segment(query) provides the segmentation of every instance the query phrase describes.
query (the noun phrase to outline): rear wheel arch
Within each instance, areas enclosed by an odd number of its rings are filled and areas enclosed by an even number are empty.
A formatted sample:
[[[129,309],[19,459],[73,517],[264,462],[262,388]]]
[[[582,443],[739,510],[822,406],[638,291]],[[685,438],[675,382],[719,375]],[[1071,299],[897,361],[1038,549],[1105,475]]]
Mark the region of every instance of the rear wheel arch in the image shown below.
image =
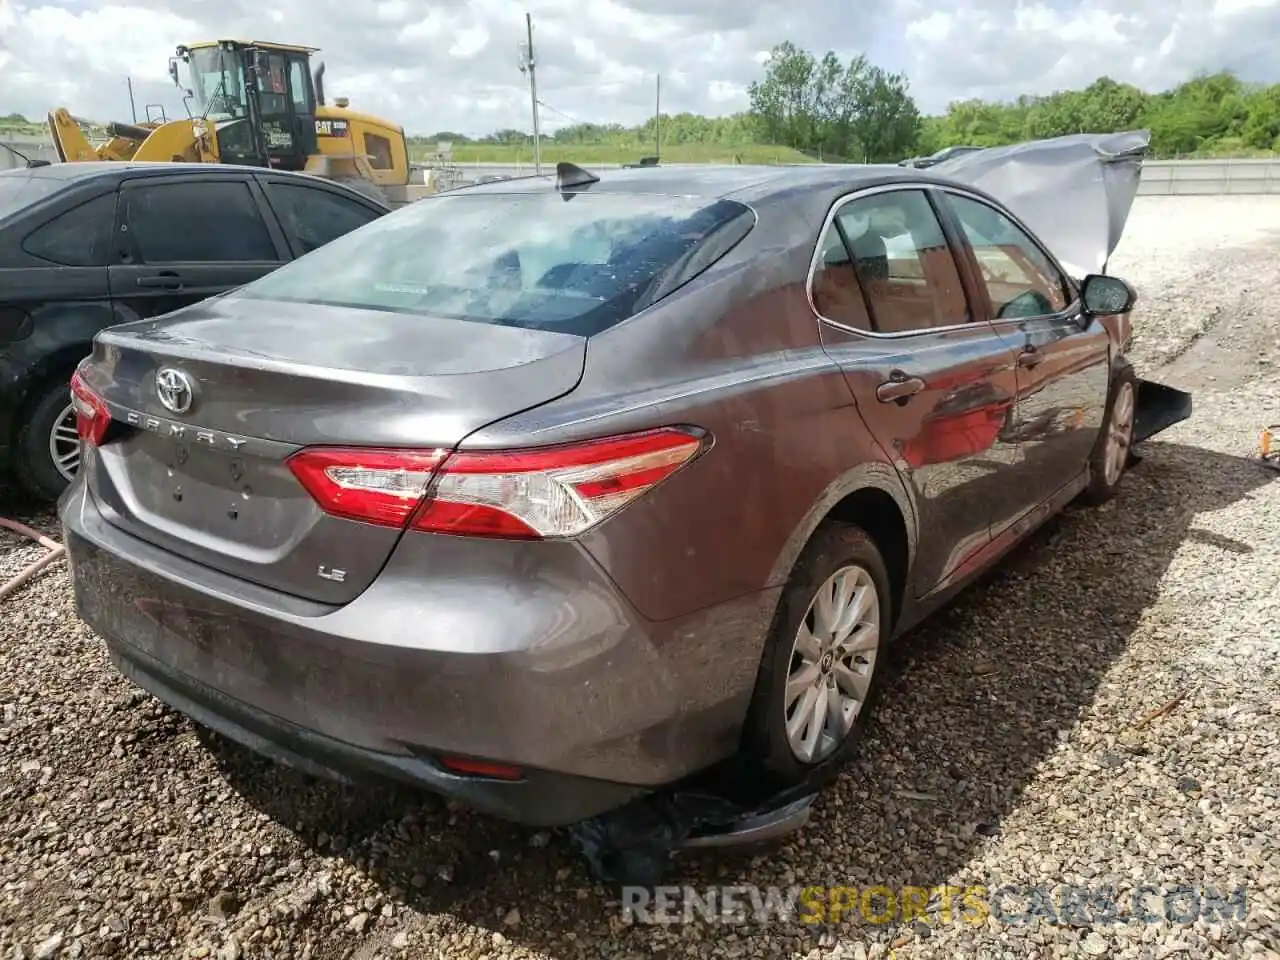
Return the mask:
[[[27,493],[41,500],[56,500],[68,483],[69,478],[62,465],[63,455],[73,451],[61,449],[68,442],[61,426],[70,410],[69,383],[81,355],[77,350],[56,357],[41,365],[38,375],[32,377],[12,423],[13,449],[11,459],[12,476]]]
[[[47,389],[60,380],[69,381],[79,362],[92,352],[92,341],[63,345],[41,360],[29,371],[20,401],[15,406],[10,416],[10,435],[15,437]]]
[[[906,520],[895,498],[879,487],[863,487],[847,495],[830,510],[820,527],[834,522],[859,528],[871,537],[879,550],[889,574],[893,617],[895,622],[901,614],[913,551]]]
[[[797,665],[797,632],[829,578],[854,568],[874,586],[877,599],[876,644],[871,654],[857,654],[839,646],[826,649],[815,683],[834,684],[833,664],[847,657],[870,656],[870,678],[861,698],[863,712],[872,705],[880,685],[874,666],[876,655],[892,635],[906,590],[912,545],[909,525],[896,497],[882,487],[864,484],[848,491],[820,514],[783,585],[764,645],[736,759],[725,785],[749,800],[769,791],[819,788],[836,775],[865,727],[855,720],[824,754],[806,759],[796,759],[794,736],[811,737],[792,729],[791,703],[793,682],[809,683],[798,678],[806,669],[817,671],[820,665]],[[811,710],[828,715],[828,699],[796,702],[797,717]],[[822,636],[815,625],[809,641]],[[838,636],[822,642],[843,642]],[[828,737],[825,721],[820,736]]]
[[[779,554],[769,580],[771,586],[785,586],[790,580],[804,550],[820,530],[833,523],[841,523],[860,527],[871,537],[884,556],[892,581],[893,612],[895,620],[901,613],[916,548],[915,512],[899,476],[892,466],[885,463],[862,464],[832,484],[811,508]]]

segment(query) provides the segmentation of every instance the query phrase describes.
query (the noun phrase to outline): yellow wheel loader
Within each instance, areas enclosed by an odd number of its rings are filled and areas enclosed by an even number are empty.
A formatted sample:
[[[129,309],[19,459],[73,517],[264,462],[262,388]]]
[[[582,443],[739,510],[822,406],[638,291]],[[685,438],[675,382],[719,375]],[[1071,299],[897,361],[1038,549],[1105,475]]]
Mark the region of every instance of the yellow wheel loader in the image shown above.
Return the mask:
[[[169,65],[170,76],[180,88],[179,62],[185,63],[191,84],[184,97],[191,119],[135,124],[113,123],[107,126],[108,141],[96,148],[88,142],[77,119],[61,107],[48,114],[48,125],[60,160],[67,162],[110,160],[229,163],[301,171],[337,181],[394,206],[409,202],[410,169],[404,128],[377,117],[348,109],[346,98],[336,98],[333,107],[325,103],[322,63],[312,74],[309,61],[316,48],[259,41],[219,40],[179,46]]]

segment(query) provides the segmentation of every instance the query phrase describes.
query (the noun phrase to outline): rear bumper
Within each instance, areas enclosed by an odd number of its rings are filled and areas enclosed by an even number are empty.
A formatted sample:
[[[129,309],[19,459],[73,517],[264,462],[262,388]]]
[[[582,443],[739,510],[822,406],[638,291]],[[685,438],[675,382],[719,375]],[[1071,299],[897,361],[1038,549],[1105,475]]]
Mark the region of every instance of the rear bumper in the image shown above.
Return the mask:
[[[721,760],[735,750],[775,593],[757,595],[675,622],[653,625],[636,614],[587,554],[574,544],[517,544],[430,537],[430,564],[412,534],[405,537],[374,584],[352,603],[334,608],[282,595],[201,567],[121,531],[106,521],[82,480],[70,486],[59,507],[79,615],[104,638],[120,671],[163,701],[254,751],[319,774],[349,778],[362,772],[393,777],[451,796],[504,819],[540,826],[567,824],[599,813]],[[525,779],[515,782],[457,777],[437,765],[441,755],[475,758],[521,767]]]
[[[644,792],[634,787],[540,771],[527,771],[521,780],[512,782],[452,775],[425,758],[379,752],[336,740],[270,715],[178,673],[122,642],[107,640],[110,657],[122,675],[163,702],[224,737],[277,762],[311,775],[343,782],[358,782],[374,776],[397,780],[461,800],[490,815],[535,826],[558,826],[572,823],[624,804]]]

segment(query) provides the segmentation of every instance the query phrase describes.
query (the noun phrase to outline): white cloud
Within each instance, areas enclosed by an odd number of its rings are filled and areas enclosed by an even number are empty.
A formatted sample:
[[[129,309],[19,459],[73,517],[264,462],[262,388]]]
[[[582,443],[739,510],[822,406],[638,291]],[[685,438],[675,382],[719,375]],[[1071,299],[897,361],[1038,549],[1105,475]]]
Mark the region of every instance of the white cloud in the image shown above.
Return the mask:
[[[951,33],[953,18],[950,13],[940,10],[935,10],[920,19],[911,21],[907,25],[905,32],[906,39],[910,41],[917,40],[927,44],[937,44],[946,40]]]
[[[1280,34],[1280,0],[938,0],[874,0],[851,6],[844,0],[703,0],[693,5],[681,0],[542,0],[528,4],[511,0],[380,0],[364,4],[341,0],[26,0],[0,0],[0,114],[17,111],[36,119],[58,104],[97,120],[130,118],[126,77],[132,78],[139,115],[149,103],[163,104],[171,117],[181,113],[180,95],[167,78],[168,59],[179,42],[249,35],[321,47],[329,96],[348,96],[354,106],[399,122],[415,133],[451,130],[478,135],[500,127],[528,128],[528,83],[518,69],[517,45],[524,39],[526,8],[534,13],[540,98],[554,109],[544,116],[549,129],[568,123],[567,118],[638,123],[652,112],[655,76],[661,73],[663,110],[726,113],[746,107],[745,90],[772,45],[787,38],[818,54],[832,48],[843,58],[865,51],[873,62],[907,73],[922,108],[937,111],[953,98],[1006,97],[1082,85],[1104,74],[1152,89],[1171,85],[1202,69],[1235,68],[1251,79],[1280,80],[1272,50]]]
[[[936,110],[952,99],[1006,97],[1083,86],[1103,75],[1151,90],[1165,89],[1201,71],[1234,70],[1247,80],[1280,81],[1280,68],[1271,52],[1280,38],[1280,0],[1215,0],[1214,5],[1195,0],[962,0],[945,6],[949,29],[943,31],[939,0],[895,0],[896,14],[904,19],[909,42],[902,63],[924,108]]]

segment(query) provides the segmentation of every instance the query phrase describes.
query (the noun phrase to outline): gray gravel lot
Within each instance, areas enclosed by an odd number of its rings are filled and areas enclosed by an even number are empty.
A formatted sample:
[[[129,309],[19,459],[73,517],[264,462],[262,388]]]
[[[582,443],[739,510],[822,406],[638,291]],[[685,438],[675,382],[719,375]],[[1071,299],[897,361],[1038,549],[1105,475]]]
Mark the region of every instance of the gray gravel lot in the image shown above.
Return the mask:
[[[1143,372],[1196,391],[1196,415],[1149,446],[1118,498],[1102,510],[1071,510],[904,645],[857,760],[817,805],[813,822],[784,845],[756,856],[709,856],[678,862],[670,882],[687,885],[1014,886],[1117,888],[1122,916],[1141,887],[1150,887],[1152,922],[1091,923],[1089,909],[1069,922],[946,922],[818,927],[795,923],[624,925],[612,893],[594,883],[564,838],[520,830],[400,789],[352,789],[308,780],[205,733],[117,677],[98,642],[75,618],[65,569],[60,563],[0,608],[0,957],[557,958],[725,957],[830,960],[870,957],[1280,957],[1280,478],[1245,460],[1261,425],[1280,420],[1280,304],[1280,198],[1140,198],[1113,269],[1134,281],[1143,295],[1135,354]],[[1164,920],[1160,894],[1204,887],[1246,891],[1245,919],[1187,919],[1185,899]],[[0,530],[0,580],[36,553]],[[0,500],[0,511],[53,530],[51,514]]]

